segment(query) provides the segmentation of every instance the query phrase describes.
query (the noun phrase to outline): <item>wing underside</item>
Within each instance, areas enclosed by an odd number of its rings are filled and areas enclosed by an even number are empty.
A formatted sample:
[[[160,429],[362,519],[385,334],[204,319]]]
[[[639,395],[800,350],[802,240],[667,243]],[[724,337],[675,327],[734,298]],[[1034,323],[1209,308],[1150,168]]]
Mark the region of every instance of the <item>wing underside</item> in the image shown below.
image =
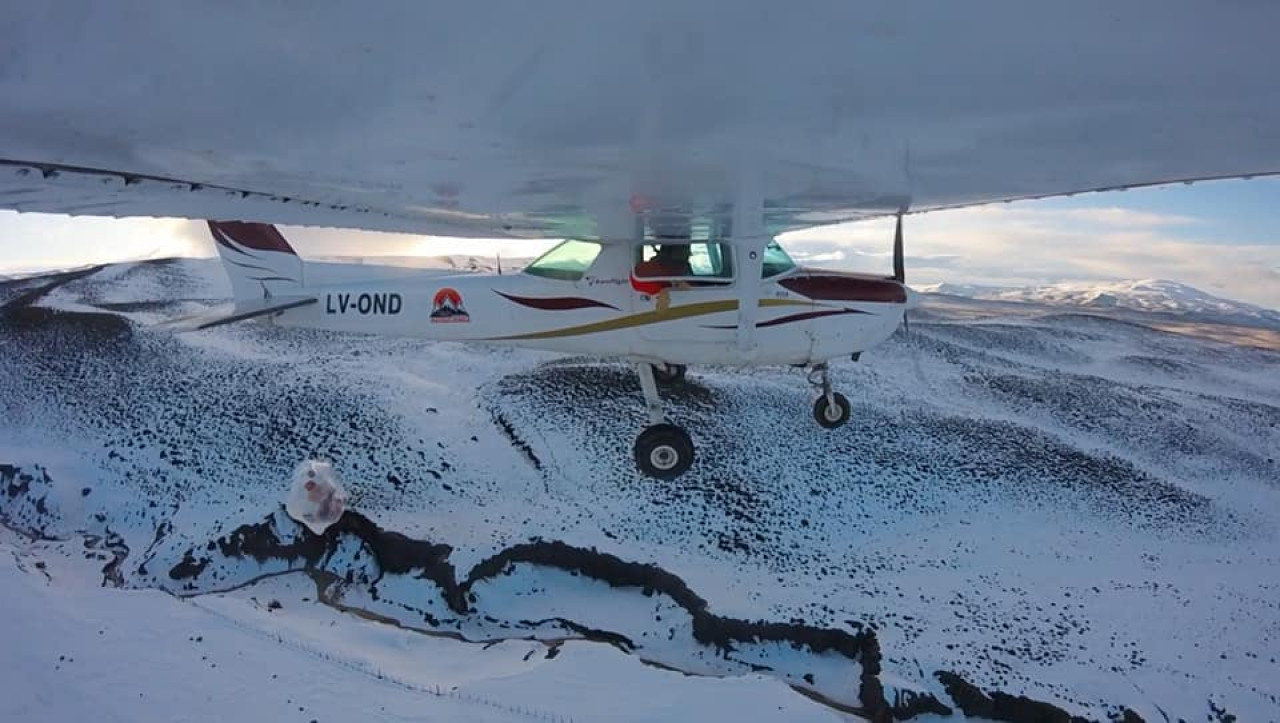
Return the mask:
[[[1280,90],[1271,77],[1280,60],[1271,30],[1280,25],[1280,5],[1273,3],[1148,2],[1027,4],[990,0],[968,3],[815,2],[779,13],[776,3],[754,0],[723,8],[680,3],[475,3],[401,8],[398,13],[370,13],[343,3],[223,6],[181,2],[110,9],[88,1],[19,6],[0,30],[0,208],[92,215],[216,218],[461,236],[602,237],[628,233],[635,205],[710,214],[732,205],[747,179],[763,196],[771,232],[894,213],[1173,182],[1280,172]]]

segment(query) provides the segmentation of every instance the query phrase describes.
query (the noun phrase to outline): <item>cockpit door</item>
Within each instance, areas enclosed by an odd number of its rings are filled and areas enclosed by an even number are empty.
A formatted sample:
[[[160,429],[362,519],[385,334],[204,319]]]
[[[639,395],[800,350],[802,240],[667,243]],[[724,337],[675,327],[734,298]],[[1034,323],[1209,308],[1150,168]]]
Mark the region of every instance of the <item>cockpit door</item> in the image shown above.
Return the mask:
[[[654,317],[639,328],[637,334],[643,340],[697,344],[732,344],[736,336],[737,302],[737,286],[731,246],[711,241],[678,241],[650,242],[634,246],[632,309],[634,313],[650,312]]]

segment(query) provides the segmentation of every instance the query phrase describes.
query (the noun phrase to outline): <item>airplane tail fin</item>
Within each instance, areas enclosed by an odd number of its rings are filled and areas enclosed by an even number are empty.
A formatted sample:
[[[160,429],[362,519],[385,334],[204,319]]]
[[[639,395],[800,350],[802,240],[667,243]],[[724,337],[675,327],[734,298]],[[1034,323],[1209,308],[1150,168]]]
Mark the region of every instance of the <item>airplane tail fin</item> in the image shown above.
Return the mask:
[[[276,228],[269,224],[234,221],[211,221],[208,224],[217,249],[231,282],[233,294],[237,302],[301,295],[304,288],[303,263],[301,259]]]

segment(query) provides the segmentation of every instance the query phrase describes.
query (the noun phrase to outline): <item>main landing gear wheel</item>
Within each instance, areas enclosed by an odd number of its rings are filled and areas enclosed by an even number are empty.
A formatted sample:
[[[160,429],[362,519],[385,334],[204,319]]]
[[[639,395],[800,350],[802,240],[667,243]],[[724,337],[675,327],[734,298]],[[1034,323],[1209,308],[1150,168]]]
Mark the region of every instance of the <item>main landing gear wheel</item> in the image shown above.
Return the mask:
[[[845,396],[837,392],[832,392],[830,401],[827,395],[819,396],[814,405],[813,412],[816,421],[825,428],[832,429],[842,426],[849,420],[851,412],[851,405]]]
[[[638,361],[635,366],[644,396],[650,425],[637,438],[634,448],[635,461],[638,468],[645,475],[664,480],[674,479],[688,470],[694,461],[694,445],[688,433],[683,429],[666,421],[656,379],[657,366]],[[679,377],[683,377],[684,367],[669,365],[678,370]]]
[[[668,364],[666,365],[651,365],[655,381],[660,385],[665,386],[675,385],[684,381],[687,369],[686,365]]]
[[[694,445],[689,435],[681,427],[668,423],[659,423],[646,428],[637,438],[634,448],[635,461],[640,471],[649,476],[664,480],[674,479],[689,469],[694,459]]]

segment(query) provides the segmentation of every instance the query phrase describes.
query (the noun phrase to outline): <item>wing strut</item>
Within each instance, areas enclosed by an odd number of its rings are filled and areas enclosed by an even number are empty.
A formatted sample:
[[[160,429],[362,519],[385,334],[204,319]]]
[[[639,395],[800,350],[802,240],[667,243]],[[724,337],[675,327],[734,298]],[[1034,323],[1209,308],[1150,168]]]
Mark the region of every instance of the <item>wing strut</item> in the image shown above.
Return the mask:
[[[174,332],[180,332],[202,330],[270,315],[317,303],[318,298],[310,296],[280,297],[238,301],[230,311],[216,311],[161,322],[155,326]]]
[[[758,175],[749,173],[743,175],[743,182],[733,209],[730,242],[734,249],[739,277],[739,313],[737,337],[737,347],[749,359],[756,351],[755,332],[762,282],[763,253],[770,240],[764,226],[764,206]]]

